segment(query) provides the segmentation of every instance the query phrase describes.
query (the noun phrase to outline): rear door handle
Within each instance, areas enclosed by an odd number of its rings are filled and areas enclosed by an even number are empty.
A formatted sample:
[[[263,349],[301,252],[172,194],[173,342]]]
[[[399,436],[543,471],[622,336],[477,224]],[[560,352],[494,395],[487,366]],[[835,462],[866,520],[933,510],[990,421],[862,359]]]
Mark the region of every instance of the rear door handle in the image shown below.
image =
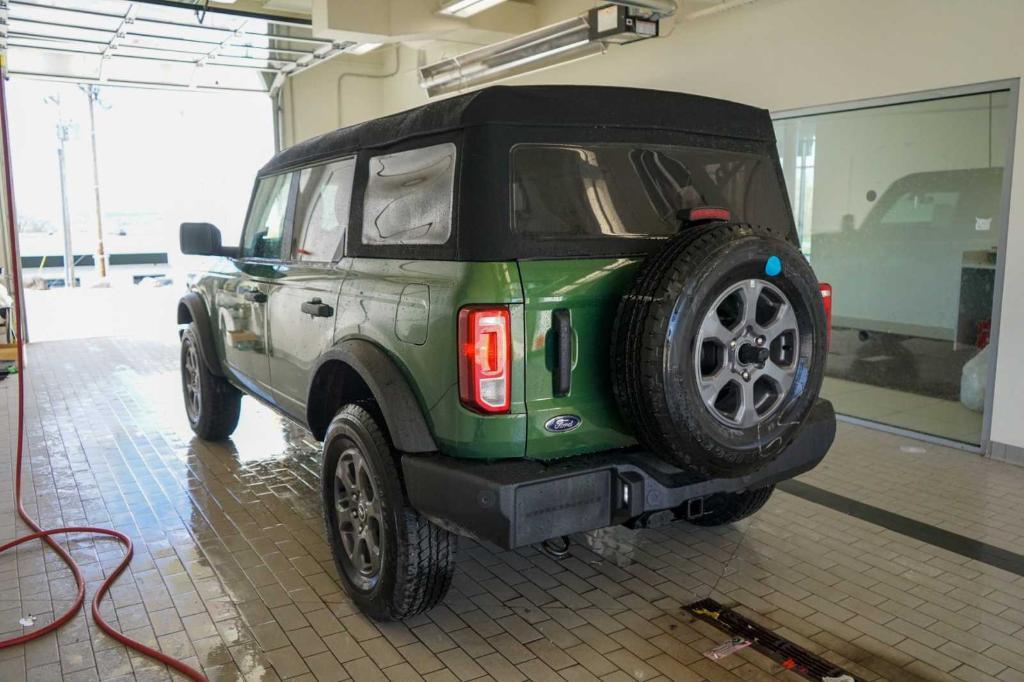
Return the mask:
[[[555,341],[555,371],[553,392],[555,397],[563,397],[569,395],[571,388],[572,356],[572,329],[569,309],[556,309],[552,313]]]
[[[242,290],[244,299],[251,302],[258,303],[263,303],[267,301],[267,296],[264,292],[254,289],[245,289],[247,290]]]
[[[333,309],[329,304],[324,304],[320,298],[314,298],[309,301],[302,303],[301,308],[303,313],[316,317],[329,317],[333,316]]]

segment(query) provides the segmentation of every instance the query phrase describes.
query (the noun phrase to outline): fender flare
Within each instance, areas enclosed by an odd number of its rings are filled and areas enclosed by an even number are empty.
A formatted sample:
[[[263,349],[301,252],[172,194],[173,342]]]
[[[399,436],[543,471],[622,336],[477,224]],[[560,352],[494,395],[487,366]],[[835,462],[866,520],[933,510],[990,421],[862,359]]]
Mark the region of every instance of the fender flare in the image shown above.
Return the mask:
[[[177,319],[179,325],[187,324],[194,321],[199,339],[199,350],[202,361],[208,370],[216,376],[221,377],[225,376],[219,362],[206,304],[200,295],[194,292],[188,292],[179,301]],[[187,316],[182,313],[187,311]]]
[[[380,409],[395,448],[401,452],[414,453],[438,452],[438,449],[420,404],[405,376],[394,361],[378,345],[362,339],[349,339],[334,346],[321,356],[311,378],[307,393],[307,423],[311,423],[310,407],[314,400],[313,391],[317,376],[322,366],[329,362],[339,361],[345,364],[360,377],[373,396]]]

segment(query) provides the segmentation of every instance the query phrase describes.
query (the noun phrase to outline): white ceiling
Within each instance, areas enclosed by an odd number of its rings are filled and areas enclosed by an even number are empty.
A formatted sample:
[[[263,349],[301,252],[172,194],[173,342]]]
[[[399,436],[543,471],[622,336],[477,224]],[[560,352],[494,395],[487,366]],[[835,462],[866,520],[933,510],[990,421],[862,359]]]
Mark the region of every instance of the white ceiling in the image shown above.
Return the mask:
[[[203,0],[9,0],[9,19],[6,25],[0,22],[0,36],[7,39],[9,72],[13,75],[123,85],[201,89],[267,91],[284,76],[357,46],[354,40],[371,41],[360,33],[334,33],[332,37],[314,37],[308,17],[313,0],[240,0],[236,4],[213,3],[217,10],[202,11]],[[681,17],[698,16],[744,4],[752,0],[679,0]],[[509,8],[525,5],[521,2],[504,4],[479,16],[485,23],[489,15],[509,20]],[[428,1],[422,9],[434,23],[440,22]],[[513,30],[502,20],[499,27],[487,27],[490,31]],[[459,27],[469,31],[472,22],[454,22]],[[275,13],[292,13],[304,18],[277,17]],[[444,27],[447,39],[452,39],[451,27]],[[355,15],[344,13],[340,19],[352,19]],[[406,2],[405,10],[420,5]],[[483,43],[497,39],[484,35]]]
[[[312,11],[312,0],[264,0],[263,5],[266,9],[303,14],[307,16],[311,15]]]
[[[184,88],[266,91],[278,73],[294,72],[353,46],[350,42],[313,38],[311,30],[304,21],[279,18],[253,18],[183,7],[163,6],[128,0],[11,0],[9,19],[6,30],[10,74],[112,84]]]

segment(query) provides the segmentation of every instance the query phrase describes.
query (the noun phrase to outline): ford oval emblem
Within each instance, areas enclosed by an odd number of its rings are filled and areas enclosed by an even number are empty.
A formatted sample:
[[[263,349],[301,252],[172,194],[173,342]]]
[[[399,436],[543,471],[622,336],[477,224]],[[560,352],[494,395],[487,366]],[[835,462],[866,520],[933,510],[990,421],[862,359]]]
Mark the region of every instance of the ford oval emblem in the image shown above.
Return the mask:
[[[582,421],[581,418],[575,415],[560,415],[550,419],[545,423],[544,427],[548,432],[562,433],[571,431],[579,427]]]

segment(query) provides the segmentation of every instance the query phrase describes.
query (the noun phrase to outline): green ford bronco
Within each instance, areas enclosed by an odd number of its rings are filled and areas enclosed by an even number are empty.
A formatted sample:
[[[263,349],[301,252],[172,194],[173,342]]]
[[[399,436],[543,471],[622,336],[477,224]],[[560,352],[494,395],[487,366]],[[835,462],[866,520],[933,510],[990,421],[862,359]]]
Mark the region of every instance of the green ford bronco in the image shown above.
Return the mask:
[[[574,533],[620,524],[640,529],[680,518],[699,525],[730,524],[763,506],[776,483],[809,470],[823,458],[836,434],[833,407],[818,397],[827,349],[830,299],[800,252],[768,113],[748,106],[684,94],[608,87],[492,87],[326,134],[279,152],[258,174],[240,244],[224,247],[217,228],[202,222],[181,225],[181,250],[208,257],[178,306],[183,391],[190,426],[201,439],[225,439],[237,428],[242,393],[254,396],[323,440],[322,493],[327,535],[344,587],[363,611],[379,619],[404,619],[439,603],[451,583],[457,534],[510,549],[541,542],[553,553]]]

